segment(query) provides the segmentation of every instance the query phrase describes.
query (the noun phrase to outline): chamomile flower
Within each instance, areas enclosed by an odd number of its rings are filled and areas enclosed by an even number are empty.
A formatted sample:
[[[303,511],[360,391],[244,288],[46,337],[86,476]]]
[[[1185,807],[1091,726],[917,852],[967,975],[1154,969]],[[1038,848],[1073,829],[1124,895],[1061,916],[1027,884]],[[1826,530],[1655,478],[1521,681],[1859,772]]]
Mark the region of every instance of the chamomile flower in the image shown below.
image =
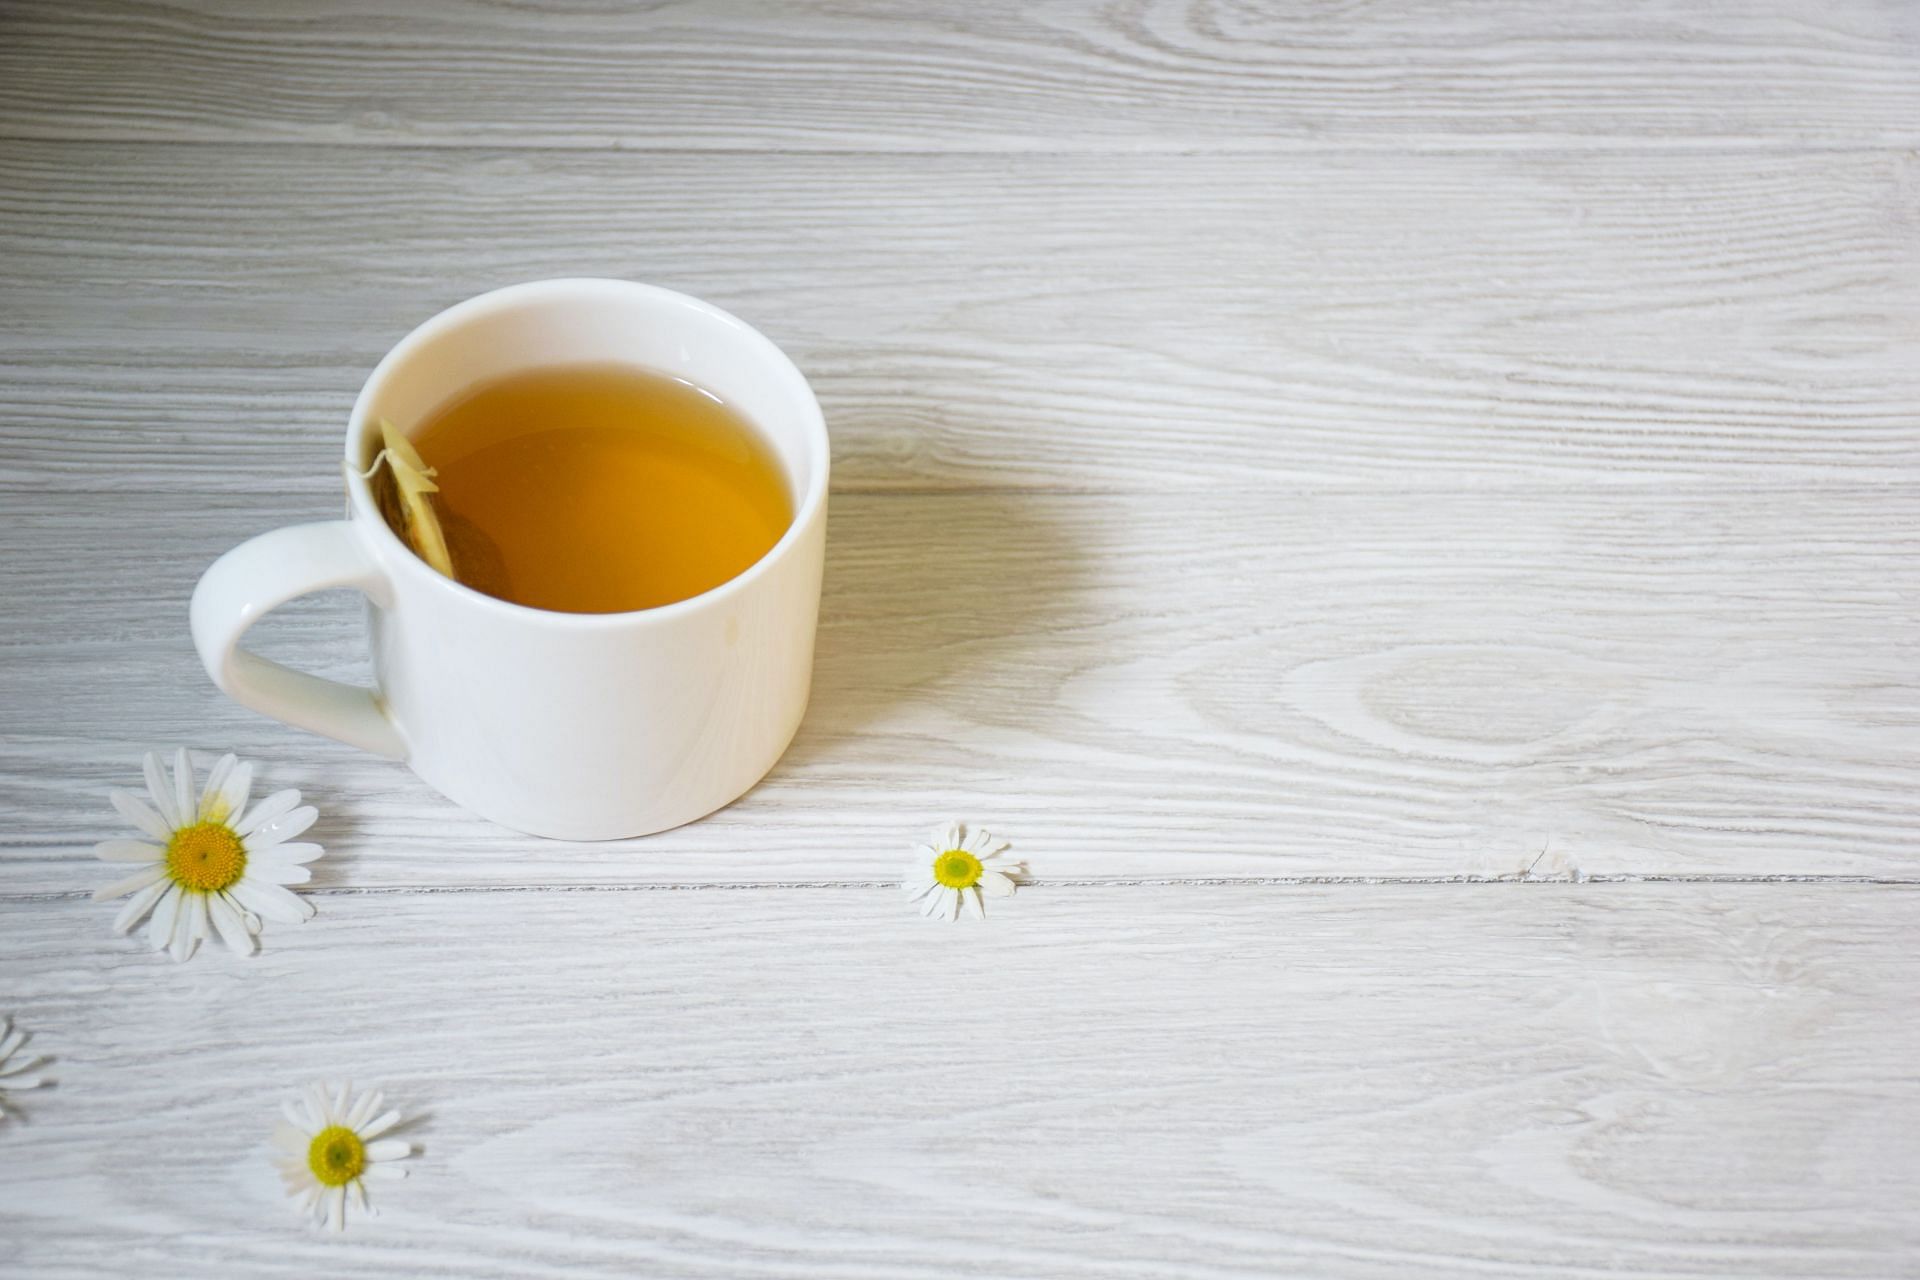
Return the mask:
[[[998,897],[1011,896],[1026,871],[1023,863],[1001,857],[1010,844],[983,831],[967,833],[959,822],[950,822],[932,832],[928,841],[913,844],[914,856],[902,882],[909,901],[925,916],[955,920],[963,907],[977,919],[985,916],[982,894]]]
[[[289,842],[315,822],[317,810],[301,804],[298,790],[282,790],[246,809],[254,768],[228,753],[215,763],[196,799],[192,766],[184,748],[177,751],[170,779],[156,753],[145,756],[145,774],[151,805],[126,791],[113,791],[112,804],[147,840],[115,839],[97,844],[95,854],[105,861],[138,864],[138,871],[95,892],[96,902],[131,895],[114,922],[114,932],[125,934],[151,912],[147,935],[155,950],[168,949],[176,961],[183,961],[215,930],[236,953],[251,954],[263,919],[300,924],[314,913],[311,906],[284,886],[310,880],[307,866],[324,852],[319,844]]]
[[[28,1038],[26,1033],[12,1026],[10,1019],[0,1019],[0,1119],[7,1114],[5,1104],[10,1098],[11,1093],[39,1087],[46,1082],[43,1078],[22,1074],[44,1065],[45,1059],[23,1060],[17,1063],[10,1061]]]
[[[407,1175],[397,1162],[413,1154],[412,1145],[400,1139],[380,1137],[402,1121],[399,1110],[380,1111],[383,1094],[373,1090],[354,1098],[349,1083],[330,1088],[321,1084],[310,1084],[299,1099],[282,1104],[286,1122],[276,1127],[273,1137],[279,1171],[288,1195],[299,1199],[299,1211],[343,1231],[349,1191],[362,1213],[373,1213],[364,1184],[367,1178],[398,1180]]]

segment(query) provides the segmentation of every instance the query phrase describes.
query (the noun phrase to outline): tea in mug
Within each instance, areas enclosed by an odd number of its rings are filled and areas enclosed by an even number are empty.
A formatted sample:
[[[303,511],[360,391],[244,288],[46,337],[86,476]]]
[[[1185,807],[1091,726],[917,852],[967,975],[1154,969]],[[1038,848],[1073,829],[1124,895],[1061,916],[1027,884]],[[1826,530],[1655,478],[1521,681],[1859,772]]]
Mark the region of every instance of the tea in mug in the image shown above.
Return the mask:
[[[558,612],[603,613],[651,608],[696,596],[741,574],[770,550],[792,522],[793,510],[783,473],[771,449],[748,421],[710,392],[662,373],[619,364],[536,368],[490,381],[437,408],[409,433],[450,555],[452,575],[467,585],[515,603]],[[386,471],[406,475],[398,459]],[[394,524],[393,503],[381,502]]]

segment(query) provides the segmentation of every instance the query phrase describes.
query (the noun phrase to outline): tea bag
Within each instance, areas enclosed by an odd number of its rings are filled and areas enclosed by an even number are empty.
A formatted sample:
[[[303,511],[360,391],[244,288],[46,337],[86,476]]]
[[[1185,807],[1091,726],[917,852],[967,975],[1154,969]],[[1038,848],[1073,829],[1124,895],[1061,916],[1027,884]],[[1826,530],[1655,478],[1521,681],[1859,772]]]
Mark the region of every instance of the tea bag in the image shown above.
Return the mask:
[[[387,419],[380,420],[383,447],[366,472],[379,507],[388,524],[428,564],[443,575],[458,579],[434,503],[428,496],[438,492],[433,469],[427,466],[410,440]]]
[[[430,496],[439,492],[433,468],[427,466],[410,439],[389,421],[381,419],[383,447],[365,473],[385,522],[430,566],[443,575],[491,595],[507,597],[505,564],[497,546],[484,532]]]

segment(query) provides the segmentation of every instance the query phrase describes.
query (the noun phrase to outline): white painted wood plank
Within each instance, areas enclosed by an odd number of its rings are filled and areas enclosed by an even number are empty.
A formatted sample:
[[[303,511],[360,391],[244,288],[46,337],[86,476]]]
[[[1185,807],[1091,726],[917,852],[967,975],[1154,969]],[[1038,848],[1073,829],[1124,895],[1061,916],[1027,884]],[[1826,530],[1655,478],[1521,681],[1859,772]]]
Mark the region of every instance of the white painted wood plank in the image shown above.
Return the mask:
[[[458,298],[513,280],[583,272],[654,280],[732,307],[790,349],[824,396],[842,490],[994,486],[1142,487],[1297,484],[1383,488],[1632,483],[1671,478],[1730,485],[1913,481],[1920,473],[1920,365],[1911,354],[1920,301],[1920,165],[1911,154],[1753,156],[1608,154],[1325,157],[715,157],[0,144],[0,245],[11,278],[0,326],[0,486],[198,490],[216,473],[268,488],[329,473],[351,397],[381,353],[413,325]]]
[[[516,836],[459,813],[394,766],[271,723],[224,701],[201,674],[186,637],[185,604],[198,571],[231,543],[276,523],[333,516],[338,499],[151,494],[10,496],[0,532],[0,621],[0,886],[20,893],[100,884],[86,846],[116,832],[104,791],[137,778],[140,751],[177,742],[260,757],[274,785],[302,786],[327,815],[320,832],[342,859],[321,874],[343,885],[430,885],[879,879],[894,875],[904,840],[943,816],[973,818],[1015,839],[1043,876],[1292,875],[1516,875],[1540,857],[1540,873],[1917,876],[1920,861],[1920,497],[1903,488],[1748,494],[1665,489],[1486,495],[1084,495],[1046,494],[842,495],[833,506],[814,705],[790,756],[758,790],[708,822],[642,841],[570,846]],[[293,664],[352,679],[364,668],[359,607],[346,597],[296,611],[262,643]]]
[[[37,136],[227,140],[264,137],[399,144],[748,149],[1236,148],[1336,145],[1516,144],[1542,139],[1791,141],[1912,145],[1920,128],[1920,25],[1906,6],[1863,0],[1782,0],[1704,7],[1664,1],[1578,6],[1547,0],[1469,6],[1431,0],[1385,5],[1208,4],[1197,0],[1023,4],[1013,0],[752,2],[710,0],[662,5],[383,4],[376,0],[100,2],[15,0],[0,16],[0,130]]]
[[[977,928],[927,924],[882,890],[337,895],[252,961],[211,953],[181,968],[104,934],[103,908],[71,901],[0,904],[10,1003],[59,1081],[0,1131],[0,1266],[23,1277],[173,1273],[188,1249],[227,1276],[1226,1277],[1646,1277],[1906,1277],[1920,1248],[1920,1090],[1912,1016],[1920,899],[1911,889],[1776,886],[1232,886],[1028,891]],[[413,1178],[376,1189],[381,1214],[337,1241],[301,1226],[282,1202],[263,1150],[280,1098],[314,1075],[348,1076],[426,1114]]]

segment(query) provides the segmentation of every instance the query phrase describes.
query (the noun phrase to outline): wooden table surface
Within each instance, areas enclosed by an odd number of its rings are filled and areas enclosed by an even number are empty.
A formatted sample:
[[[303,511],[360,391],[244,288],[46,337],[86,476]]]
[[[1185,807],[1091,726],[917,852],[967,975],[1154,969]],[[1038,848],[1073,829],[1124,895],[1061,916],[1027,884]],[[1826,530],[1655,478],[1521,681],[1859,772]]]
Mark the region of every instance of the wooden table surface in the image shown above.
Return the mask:
[[[1902,1277],[1920,1266],[1920,8],[1888,2],[1251,4],[1206,0],[582,4],[14,0],[0,25],[0,996],[57,1078],[0,1127],[0,1271],[9,1276],[1333,1277]],[[756,791],[706,822],[640,841],[571,846],[518,836],[456,810],[399,767],[262,720],[219,697],[191,654],[184,605],[205,564],[254,532],[339,512],[339,433],[364,374],[418,320],[493,285],[568,273],[635,277],[708,297],[767,331],[815,381],[835,440],[835,485],[813,706],[793,750]],[[321,808],[313,922],[272,928],[250,961],[213,946],[182,967],[111,933],[91,843],[122,832],[105,793],[137,782],[142,752],[176,744],[243,755]],[[268,1168],[275,1107],[305,1080],[344,1075],[425,1113],[413,1175],[338,1239],[297,1222]],[[979,925],[911,917],[893,887],[911,837],[951,816],[1011,837],[1036,880]],[[324,675],[365,678],[360,606],[324,595],[269,619],[259,647]]]

